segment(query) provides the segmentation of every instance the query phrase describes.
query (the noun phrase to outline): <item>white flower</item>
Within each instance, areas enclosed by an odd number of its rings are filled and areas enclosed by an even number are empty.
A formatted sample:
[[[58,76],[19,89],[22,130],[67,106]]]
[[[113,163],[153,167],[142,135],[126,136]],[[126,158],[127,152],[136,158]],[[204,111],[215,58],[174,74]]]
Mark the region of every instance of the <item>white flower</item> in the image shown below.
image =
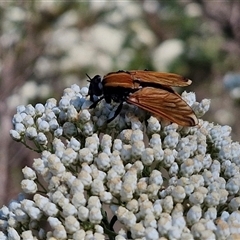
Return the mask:
[[[84,135],[87,136],[91,136],[94,132],[94,126],[92,122],[90,121],[86,123],[85,123],[82,129]]]
[[[173,216],[172,219],[172,224],[176,231],[176,229],[177,229],[182,231],[186,226],[186,221],[184,216],[180,216],[176,215],[178,216]]]
[[[33,166],[34,169],[39,173],[43,173],[44,169],[45,169],[45,165],[41,158],[36,158],[38,159],[34,159]]]
[[[43,209],[48,202],[49,204],[49,200],[48,198],[43,196],[39,194],[35,194],[34,196],[34,200],[37,206],[41,209]]]
[[[135,142],[143,141],[143,132],[139,129],[135,130],[134,130],[131,135],[130,142],[132,144],[137,143]]]
[[[147,130],[150,134],[155,133],[157,133],[161,130],[161,126],[159,122],[156,118],[151,116],[148,120]]]
[[[53,175],[57,175],[55,176],[62,174],[66,170],[64,165],[62,164],[60,160],[55,154],[51,154],[48,158],[48,165],[49,169]]]
[[[184,100],[188,103],[188,105],[192,106],[196,101],[196,96],[194,92],[189,92],[188,94],[185,90],[181,95],[181,96],[183,99]]]
[[[49,130],[49,123],[47,121],[43,120],[42,121],[39,117],[38,126],[38,130],[44,132],[48,132]]]
[[[62,98],[59,102],[59,108],[64,111],[67,111],[69,106],[70,106],[70,100],[72,100],[68,97],[65,96],[63,97]]]
[[[192,107],[195,113],[198,117],[201,117],[209,110],[211,101],[208,99],[203,99],[200,103],[196,104],[198,103],[194,103]]]
[[[233,195],[236,194],[239,190],[240,188],[239,183],[239,179],[235,178],[230,178],[232,179],[229,179],[226,185],[226,190],[230,193],[228,194]]]
[[[140,159],[143,151],[144,151],[145,147],[145,145],[143,141],[139,140],[140,141],[136,141],[132,144],[131,155],[134,159]]]
[[[84,186],[88,188],[89,187],[91,186],[92,178],[91,176],[87,171],[83,170],[78,174],[78,177],[81,181]]]
[[[169,169],[169,175],[172,176],[176,176],[177,175],[179,171],[179,167],[177,163],[176,162],[172,163],[172,164]]]
[[[173,226],[168,232],[169,239],[186,239],[184,238],[181,237],[182,231],[181,229],[175,226]]]
[[[19,134],[20,135],[24,134],[26,129],[24,125],[21,123],[16,123],[15,125],[15,129]]]
[[[39,103],[35,105],[35,108],[36,116],[43,116],[41,115],[45,112],[45,108],[43,104]]]
[[[83,193],[84,191],[84,185],[81,180],[82,179],[73,177],[74,179],[72,180],[71,178],[71,181],[68,181],[69,189],[70,187],[71,194],[79,193]]]
[[[170,167],[174,162],[177,155],[177,151],[174,149],[173,150],[168,148],[167,148],[162,152],[164,152],[163,163],[165,166],[166,167]]]
[[[22,123],[23,119],[22,115],[20,113],[16,113],[13,117],[12,119],[12,123],[15,125],[17,123]]]
[[[106,153],[102,152],[102,154],[101,152],[95,160],[95,162],[99,169],[102,170],[107,171],[110,167],[110,159],[108,155]]]
[[[72,200],[73,205],[77,208],[79,208],[81,206],[85,206],[85,205],[87,201],[84,195],[85,194],[81,192],[78,192],[74,193],[71,202]]]
[[[22,138],[18,131],[14,130],[11,129],[10,132],[11,137],[16,141],[22,140],[20,139]]]
[[[57,103],[57,100],[53,98],[51,98],[47,100],[45,106],[46,109],[54,109],[52,108],[56,107]]]
[[[36,112],[34,107],[30,104],[28,104],[25,108],[25,112],[26,114],[31,116],[35,116],[35,114]]]
[[[186,160],[181,164],[180,171],[183,176],[191,176],[193,174],[194,170],[194,161],[191,159],[189,158]]]
[[[127,226],[129,227],[133,226],[136,222],[136,217],[133,213],[129,211],[125,208],[121,206],[120,205],[116,213],[116,214],[120,222],[121,222]]]
[[[117,177],[111,177],[108,182],[109,191],[114,195],[116,195],[120,194],[120,192],[122,188],[122,182],[120,176],[115,176]]]
[[[183,163],[185,160],[189,158],[191,153],[190,152],[190,148],[189,146],[185,146],[180,150],[179,150],[177,155],[176,157],[178,161],[179,162]]]
[[[100,224],[101,221],[103,217],[101,211],[101,209],[96,206],[97,207],[92,207],[89,212],[89,221],[94,224]]]
[[[98,179],[94,179],[92,183],[91,184],[91,191],[93,195],[98,195],[98,196],[105,191],[104,184],[103,186],[103,181],[102,181]]]
[[[26,137],[30,139],[33,139],[37,137],[37,131],[35,127],[27,127],[26,132]]]
[[[101,207],[101,203],[98,197],[96,196],[92,196],[88,199],[88,203],[87,207],[90,209],[94,207],[96,207],[100,209]]]
[[[78,119],[78,113],[74,106],[73,105],[69,105],[71,106],[68,106],[67,111],[67,117],[68,121],[74,122],[75,121]]]
[[[138,215],[143,217],[149,213],[151,214],[153,211],[153,206],[152,202],[148,199],[148,195],[146,194],[141,194],[139,197],[139,211],[140,209],[139,213],[140,214]]]
[[[66,136],[70,137],[75,136],[77,135],[78,131],[76,127],[73,123],[69,122],[65,122],[63,125],[63,132]]]
[[[85,123],[89,121],[90,121],[91,117],[91,115],[87,109],[82,109],[84,110],[81,110],[78,116],[78,118],[80,122]]]
[[[181,186],[177,186],[173,189],[172,194],[172,196],[175,203],[177,203],[175,202],[179,203],[183,202],[186,196],[186,194],[184,188]]]
[[[160,199],[159,199],[155,201],[153,205],[153,212],[157,219],[159,219],[160,216],[162,212],[162,204]]]
[[[149,212],[148,215],[147,213],[143,220],[143,223],[146,228],[150,227],[155,228],[157,228],[157,222],[155,218],[154,214]]]
[[[151,148],[145,148],[142,153],[141,158],[142,162],[145,166],[149,166],[153,163],[154,159],[154,150]]]
[[[79,229],[81,230],[77,230],[73,235],[73,240],[85,239],[86,233],[83,229]]]
[[[29,194],[31,193],[35,193],[37,190],[37,185],[33,180],[27,179],[23,179],[21,182],[21,188],[22,188],[24,192]]]
[[[45,134],[41,132],[39,132],[36,138],[36,141],[41,145],[46,145],[48,142],[47,138]]]
[[[83,221],[87,221],[89,217],[89,209],[88,208],[84,206],[80,206],[78,209],[78,216],[79,220]]]
[[[29,127],[33,126],[34,124],[34,120],[32,116],[28,115],[26,115],[26,116],[23,120],[22,122],[26,128]]]
[[[62,136],[63,132],[63,128],[61,127],[60,127],[54,131],[54,137],[60,138],[58,137]],[[49,123],[50,125],[50,129],[51,127],[51,122]]]
[[[227,239],[230,235],[230,228],[227,222],[221,219],[217,219],[216,222],[216,226],[217,230],[216,228],[215,232],[218,239]]]
[[[131,145],[125,145],[125,144],[122,146],[121,153],[120,152],[122,160],[126,162],[130,160],[131,156],[132,149]]]
[[[49,122],[49,128],[52,132],[53,131],[59,132],[58,128],[59,130],[59,124],[57,120],[58,119],[53,118],[55,119],[51,119]]]
[[[87,96],[88,92],[88,88],[87,87],[83,87],[80,89],[80,93],[85,96]]]
[[[34,202],[26,199],[24,199],[21,203],[21,207],[29,216],[32,220],[39,220],[42,216],[43,215],[39,208],[36,206]]]
[[[171,216],[167,213],[162,213],[160,216],[159,220],[158,221],[158,231],[161,235],[159,236],[163,236],[167,234],[168,232],[172,227],[172,220]]]
[[[107,148],[111,148],[112,144],[112,137],[110,135],[104,134],[106,135],[103,135],[101,140],[100,145],[102,149]]]
[[[130,129],[126,129],[120,132],[120,136],[119,136],[122,142],[124,142],[126,144],[130,143],[130,141],[133,130]]]
[[[147,227],[145,231],[146,240],[153,240],[157,239],[155,240],[159,239],[159,234],[157,230],[155,228],[151,227]]]
[[[196,191],[197,192],[192,192],[194,193],[190,194],[189,200],[192,206],[195,205],[202,204],[204,200],[205,196],[200,192]]]
[[[16,111],[17,113],[21,113],[25,111],[26,107],[27,106],[21,105],[20,105],[16,107]]]
[[[204,214],[204,218],[208,220],[213,220],[217,218],[217,209],[213,207],[209,207],[211,208],[208,208],[206,212]]]
[[[14,211],[16,220],[21,223],[23,224],[27,223],[29,219],[29,215],[25,212],[19,207],[19,208]]]
[[[122,141],[119,139],[115,139],[113,145],[113,152],[116,150],[120,152],[120,151],[122,148]]]
[[[192,206],[187,213],[187,220],[188,224],[192,224],[191,225],[197,222],[198,222],[202,215],[202,208],[201,210],[200,206],[196,205],[194,206]]]
[[[73,216],[67,216],[65,219],[65,225],[64,223],[67,232],[71,234],[77,231],[78,230],[80,230],[80,225],[78,220]]]
[[[79,158],[80,162],[85,162],[90,164],[91,162],[92,164],[93,159],[93,155],[90,149],[88,148],[82,148],[81,150],[80,148],[79,154]]]
[[[217,192],[210,192],[212,193],[208,193],[207,196],[206,196],[204,201],[207,206],[210,207],[218,206],[220,201],[220,194]]]
[[[165,212],[170,213],[172,211],[174,202],[173,201],[173,197],[171,196],[166,196],[162,201],[162,205],[163,209]]]
[[[77,157],[78,156],[77,152],[75,152],[73,148],[68,148],[64,150],[61,161],[62,161],[62,163],[66,166],[68,166],[73,163],[76,163]]]
[[[36,173],[30,168],[26,166],[22,169],[22,170],[24,177],[24,178],[32,180],[35,180],[36,178]]]
[[[153,170],[150,175],[149,179],[149,183],[154,183],[160,186],[164,183],[163,182],[162,173],[158,170]]]
[[[176,148],[177,145],[179,140],[179,134],[177,132],[173,131],[169,133],[164,139],[163,144],[165,148],[169,148],[172,149]]]
[[[87,137],[85,143],[85,148],[89,148],[92,153],[92,154],[96,154],[98,153],[99,141],[98,137],[94,136],[90,137]]]
[[[11,240],[20,240],[21,239],[18,233],[14,228],[10,227],[7,229],[8,234],[8,238],[6,239]]]
[[[59,211],[59,210],[55,204],[50,202],[49,202],[42,208],[44,209],[42,209],[47,216],[56,216]]]
[[[101,192],[100,195],[100,199],[102,202],[110,204],[113,198],[113,196],[111,192],[103,191],[105,192]]]
[[[38,239],[34,237],[31,230],[26,231],[22,232],[21,236],[23,240],[36,240]]]

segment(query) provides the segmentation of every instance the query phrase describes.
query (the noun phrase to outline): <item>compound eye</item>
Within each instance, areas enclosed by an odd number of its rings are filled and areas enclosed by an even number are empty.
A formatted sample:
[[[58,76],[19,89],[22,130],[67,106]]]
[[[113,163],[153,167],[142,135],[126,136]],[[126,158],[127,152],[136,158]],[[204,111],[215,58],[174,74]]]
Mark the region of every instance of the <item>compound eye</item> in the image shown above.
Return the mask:
[[[99,90],[103,91],[101,90],[103,90],[103,85],[101,81],[98,85]]]
[[[101,82],[101,76],[99,75],[95,75],[94,78],[91,79],[91,82],[93,82],[93,84],[97,84]]]

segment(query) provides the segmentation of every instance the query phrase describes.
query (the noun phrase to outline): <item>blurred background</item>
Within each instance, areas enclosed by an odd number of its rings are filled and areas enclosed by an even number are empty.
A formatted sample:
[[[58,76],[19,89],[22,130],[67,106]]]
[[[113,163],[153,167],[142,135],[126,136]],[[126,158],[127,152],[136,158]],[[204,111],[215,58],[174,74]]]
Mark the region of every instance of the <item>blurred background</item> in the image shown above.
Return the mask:
[[[198,102],[205,98],[211,99],[211,109],[203,118],[208,121],[231,126],[233,131],[232,136],[234,140],[240,141],[240,112],[240,0],[221,1],[197,0],[172,1],[151,0],[129,1],[63,1],[28,1],[21,0],[17,1],[0,1],[0,8],[0,57],[0,157],[0,205],[7,204],[10,199],[15,198],[20,191],[20,184],[22,177],[21,168],[27,165],[31,165],[32,159],[39,156],[27,149],[21,144],[13,141],[8,134],[12,126],[11,120],[16,111],[16,106],[29,104],[44,103],[47,98],[53,97],[59,100],[65,87],[69,87],[73,84],[86,85],[86,72],[91,76],[98,74],[103,75],[109,72],[119,70],[144,69],[177,73],[193,80],[192,85],[184,90],[196,92]]]

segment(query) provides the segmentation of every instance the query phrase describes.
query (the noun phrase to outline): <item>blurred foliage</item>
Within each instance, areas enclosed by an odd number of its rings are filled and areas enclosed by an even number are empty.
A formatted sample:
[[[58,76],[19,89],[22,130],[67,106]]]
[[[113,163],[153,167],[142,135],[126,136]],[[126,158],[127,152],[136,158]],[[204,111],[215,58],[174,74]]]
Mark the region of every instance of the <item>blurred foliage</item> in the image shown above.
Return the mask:
[[[240,0],[224,1],[191,0],[183,1],[174,0],[168,1],[155,0],[127,1],[88,1],[84,2],[66,1],[19,1],[0,2],[1,38],[0,37],[1,101],[5,103],[10,112],[9,119],[14,112],[16,105],[40,102],[50,97],[59,98],[64,88],[76,82],[82,86],[86,84],[86,72],[91,76],[98,74],[104,75],[109,72],[121,69],[144,69],[173,72],[187,76],[193,80],[193,84],[187,90],[195,91],[199,100],[203,98],[212,98],[211,110],[205,119],[211,121],[232,126],[233,130],[233,138],[240,140],[239,118],[240,120],[239,106],[234,103],[240,99],[240,94],[233,95],[230,90],[225,88],[223,83],[224,75],[229,72],[238,73],[240,69],[240,4]],[[10,158],[16,155],[10,153]]]

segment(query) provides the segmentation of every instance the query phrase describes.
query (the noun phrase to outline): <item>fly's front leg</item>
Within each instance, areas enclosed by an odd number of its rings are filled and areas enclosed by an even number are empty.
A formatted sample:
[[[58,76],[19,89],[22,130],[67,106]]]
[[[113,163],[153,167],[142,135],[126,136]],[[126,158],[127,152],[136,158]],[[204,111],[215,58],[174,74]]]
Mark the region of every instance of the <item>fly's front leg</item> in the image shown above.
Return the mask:
[[[101,97],[97,100],[89,107],[90,109],[95,108],[100,101],[105,97],[103,96]]]
[[[111,122],[112,120],[116,118],[116,117],[121,111],[123,104],[123,102],[121,102],[118,106],[115,112],[114,111],[114,116],[107,120],[107,123]]]

